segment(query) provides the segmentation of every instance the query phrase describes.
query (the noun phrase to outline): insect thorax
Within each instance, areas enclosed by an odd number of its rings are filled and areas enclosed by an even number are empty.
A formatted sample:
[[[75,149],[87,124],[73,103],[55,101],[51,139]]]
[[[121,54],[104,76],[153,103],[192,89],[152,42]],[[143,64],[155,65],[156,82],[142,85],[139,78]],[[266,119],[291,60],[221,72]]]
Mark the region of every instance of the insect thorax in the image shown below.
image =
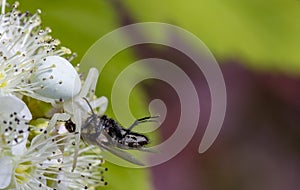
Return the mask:
[[[88,117],[84,123],[83,124],[81,130],[81,136],[84,141],[90,144],[97,144],[97,139],[101,134],[103,128],[101,118],[96,115],[91,115],[93,116]]]

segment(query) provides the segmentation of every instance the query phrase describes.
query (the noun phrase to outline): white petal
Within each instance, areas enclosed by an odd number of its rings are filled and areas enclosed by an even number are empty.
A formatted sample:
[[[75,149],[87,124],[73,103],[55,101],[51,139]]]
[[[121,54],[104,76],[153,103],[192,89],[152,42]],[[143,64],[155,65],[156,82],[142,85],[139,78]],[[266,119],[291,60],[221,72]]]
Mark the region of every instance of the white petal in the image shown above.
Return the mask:
[[[59,99],[67,100],[73,97],[78,94],[81,88],[81,82],[79,76],[77,72],[70,62],[63,58],[58,56],[49,56],[44,59],[41,62],[37,72],[33,75],[32,80],[33,82],[37,82],[44,87],[35,91],[40,95],[49,98],[58,100]]]
[[[0,135],[2,135],[3,140],[12,145],[11,148],[12,154],[19,155],[23,153],[26,149],[26,145],[28,134],[28,128],[27,121],[31,120],[32,116],[30,111],[25,103],[20,99],[15,96],[11,95],[5,96],[0,96],[0,124],[1,126],[0,131]],[[7,132],[8,127],[11,129]]]
[[[57,184],[58,189],[67,189],[70,185],[69,183],[68,185],[68,180],[70,180],[66,177],[68,176],[65,176],[64,172],[59,172],[58,179],[61,180],[61,181],[62,182]]]
[[[24,140],[22,142],[15,145],[11,147],[11,151],[13,155],[20,155],[25,154],[23,153],[27,150],[26,145],[27,141],[25,140],[28,138],[29,132],[24,132],[26,133],[23,133]]]
[[[12,165],[12,161],[10,157],[5,156],[5,157],[0,158],[0,189],[3,189],[7,187],[10,183],[12,175],[12,170],[13,166]]]
[[[32,118],[31,112],[30,111],[25,103],[21,100],[15,96],[11,95],[6,95],[8,96],[0,96],[0,108],[1,106],[0,114],[0,118],[3,117],[5,118],[2,119],[8,119],[6,117],[11,113],[15,112],[19,114],[18,115],[24,116],[23,119],[27,120],[31,120]]]

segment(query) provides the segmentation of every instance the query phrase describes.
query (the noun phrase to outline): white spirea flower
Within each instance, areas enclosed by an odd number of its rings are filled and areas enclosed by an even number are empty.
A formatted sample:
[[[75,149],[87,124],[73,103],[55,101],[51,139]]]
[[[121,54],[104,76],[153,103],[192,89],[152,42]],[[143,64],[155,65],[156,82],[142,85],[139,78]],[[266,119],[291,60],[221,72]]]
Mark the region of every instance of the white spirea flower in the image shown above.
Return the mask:
[[[49,136],[46,134],[41,134],[37,136],[32,140],[31,145],[25,153],[17,157],[4,157],[0,158],[0,168],[5,169],[0,172],[1,175],[0,180],[0,189],[32,190],[30,189],[45,189],[49,190],[60,189],[87,189],[91,187],[106,185],[103,178],[103,173],[106,169],[101,166],[103,160],[94,154],[89,153],[91,147],[80,150],[78,166],[74,172],[71,172],[71,168],[73,156],[74,148],[72,148],[74,140],[74,134],[69,133],[66,135],[59,135]]]
[[[77,162],[77,166],[73,172],[72,170],[74,155],[74,142],[71,147],[66,147],[65,153],[69,151],[70,155],[64,157],[64,167],[58,177],[58,179],[62,182],[58,184],[59,189],[83,189],[94,188],[99,186],[108,185],[104,180],[103,172],[108,169],[101,166],[104,162],[103,158],[99,156],[93,152],[94,147],[90,146],[86,147],[83,143],[80,150],[78,154]]]
[[[7,187],[10,183],[13,172],[12,169],[13,169],[12,162],[11,158],[7,156],[4,156],[0,158],[0,168],[1,166],[0,175],[0,189],[3,189]]]
[[[18,98],[12,95],[8,95],[6,96],[0,96],[0,127],[1,125],[0,132],[0,145],[3,149],[3,151],[7,149],[12,151],[12,154],[21,154],[25,150],[25,146],[27,141],[28,134],[30,129],[28,123],[32,118],[32,116],[26,104]]]
[[[91,102],[93,108],[99,108],[99,112],[105,112],[107,105],[106,97],[97,98],[94,94],[98,76],[98,70],[92,68],[82,88],[78,73],[67,59],[62,57],[71,53],[66,47],[58,48],[60,42],[49,35],[51,29],[41,29],[40,9],[34,15],[27,12],[23,13],[17,10],[18,3],[13,4],[10,11],[5,12],[6,1],[2,0],[2,6],[0,18],[0,189],[14,189],[18,190],[41,189],[53,190],[58,189],[91,189],[108,184],[104,181],[103,174],[106,169],[102,167],[103,159],[91,150],[91,146],[87,147],[80,142],[80,133],[81,119],[87,118],[89,108],[81,97],[87,97]],[[40,118],[30,112],[30,109],[38,109],[30,103],[33,99],[37,99],[38,105],[41,101],[49,103],[54,106],[52,119],[46,118]],[[73,133],[59,131],[58,122],[63,124],[70,118],[79,118],[75,123],[77,132]],[[78,159],[77,164],[74,168],[74,158]],[[43,121],[38,124],[39,119]]]
[[[0,17],[0,94],[20,93],[40,100],[53,103],[56,100],[66,100],[71,98],[79,92],[81,86],[79,77],[76,71],[66,59],[59,57],[71,53],[69,49],[63,47],[59,49],[56,49],[60,43],[59,41],[52,38],[49,34],[52,31],[48,28],[44,29],[41,28],[41,20],[39,16],[41,11],[39,10],[33,15],[27,12],[23,13],[17,10],[18,3],[14,4],[11,12],[4,13],[5,5],[5,1],[2,1],[2,13]],[[58,75],[57,73],[58,69],[62,73],[66,73],[63,75]],[[32,76],[42,76],[35,78],[36,80],[32,81]],[[71,84],[70,88],[65,88],[66,86]],[[43,60],[45,63],[43,66]],[[67,76],[72,76],[71,78]]]

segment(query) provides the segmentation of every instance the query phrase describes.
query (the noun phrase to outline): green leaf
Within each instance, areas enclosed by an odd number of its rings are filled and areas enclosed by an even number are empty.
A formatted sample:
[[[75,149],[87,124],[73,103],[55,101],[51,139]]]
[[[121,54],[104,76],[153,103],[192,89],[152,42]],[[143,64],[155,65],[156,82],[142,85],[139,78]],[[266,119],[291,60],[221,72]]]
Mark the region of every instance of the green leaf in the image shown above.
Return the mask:
[[[264,68],[295,72],[300,73],[300,5],[299,1],[289,0],[267,0],[263,1],[257,0],[251,1],[229,0],[208,0],[210,1],[198,0],[183,1],[177,0],[169,0],[161,1],[157,0],[145,1],[129,0],[123,2],[131,15],[135,18],[137,22],[154,21],[171,23],[183,27],[198,36],[220,60],[233,59],[241,59],[245,62],[256,68]]]

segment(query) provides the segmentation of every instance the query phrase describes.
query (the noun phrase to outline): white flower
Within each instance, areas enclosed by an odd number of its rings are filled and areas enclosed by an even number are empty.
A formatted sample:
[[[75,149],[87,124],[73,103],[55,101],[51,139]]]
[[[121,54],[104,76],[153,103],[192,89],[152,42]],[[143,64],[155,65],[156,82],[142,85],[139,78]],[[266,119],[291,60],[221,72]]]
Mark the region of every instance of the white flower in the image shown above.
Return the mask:
[[[13,171],[12,170],[12,162],[11,158],[7,156],[4,156],[0,158],[0,168],[1,166],[0,175],[0,189],[3,189],[7,187],[10,183]]]
[[[25,103],[18,98],[12,95],[8,95],[6,96],[0,96],[0,108],[1,106],[0,113],[0,147],[10,150],[10,147],[13,155],[21,154],[25,150],[25,146],[27,141],[28,134],[30,129],[28,125],[28,121],[32,120],[32,116],[28,108]]]
[[[66,59],[59,57],[60,56],[71,53],[69,49],[63,47],[59,49],[56,47],[61,43],[53,38],[48,34],[52,31],[49,28],[41,29],[41,20],[39,16],[40,10],[32,15],[27,12],[23,13],[17,10],[18,3],[14,4],[11,12],[5,13],[5,1],[2,0],[2,13],[0,17],[0,94],[6,94],[17,93],[35,98],[44,101],[53,103],[56,100],[66,100],[71,98],[79,92],[80,86],[80,80],[76,71]],[[68,88],[65,87],[70,84],[72,85]],[[58,74],[58,71],[65,74]]]
[[[84,147],[86,146],[82,144],[82,145],[78,155],[77,162],[77,166],[75,170],[71,171],[72,170],[74,155],[74,147],[66,148],[71,154],[64,158],[64,166],[62,169],[62,171],[58,177],[62,181],[58,185],[59,189],[67,189],[67,187],[71,189],[87,189],[90,187],[94,187],[106,185],[108,183],[104,181],[103,172],[108,170],[107,168],[103,168],[102,165],[104,162],[103,158],[93,152],[93,146]]]
[[[31,146],[21,155],[17,157],[13,157],[5,156],[0,159],[0,168],[2,168],[0,174],[0,189],[14,189],[19,190],[42,189],[86,189],[90,187],[102,186],[107,184],[104,180],[103,173],[106,169],[101,166],[103,162],[102,158],[90,151],[91,147],[81,149],[78,159],[78,166],[74,172],[71,172],[72,161],[74,152],[74,134],[58,135],[50,136],[42,133],[34,138],[31,143]]]
[[[66,54],[70,54],[70,50],[63,48],[57,49],[59,41],[54,39],[48,34],[52,31],[48,28],[42,31],[39,9],[33,16],[29,12],[22,13],[17,10],[18,3],[14,4],[10,12],[5,13],[6,1],[2,0],[2,8],[0,18],[0,189],[14,189],[18,190],[41,189],[87,189],[108,184],[104,181],[103,173],[106,169],[102,167],[103,159],[91,150],[91,146],[85,147],[80,140],[80,127],[84,119],[88,116],[89,108],[81,97],[85,97],[91,100],[92,108],[99,108],[99,112],[103,113],[108,105],[106,97],[95,98],[94,94],[98,76],[98,70],[92,68],[82,88],[80,79],[77,72],[68,60],[62,57]],[[22,100],[26,96],[49,103],[56,108],[52,109],[54,114],[47,127],[48,118],[42,121],[40,125],[47,128],[41,128],[38,132],[36,126],[32,126],[35,121],[28,107]],[[77,133],[70,133],[65,130],[59,130],[58,121],[66,121],[71,118],[76,124]],[[77,167],[75,165],[77,159]]]

